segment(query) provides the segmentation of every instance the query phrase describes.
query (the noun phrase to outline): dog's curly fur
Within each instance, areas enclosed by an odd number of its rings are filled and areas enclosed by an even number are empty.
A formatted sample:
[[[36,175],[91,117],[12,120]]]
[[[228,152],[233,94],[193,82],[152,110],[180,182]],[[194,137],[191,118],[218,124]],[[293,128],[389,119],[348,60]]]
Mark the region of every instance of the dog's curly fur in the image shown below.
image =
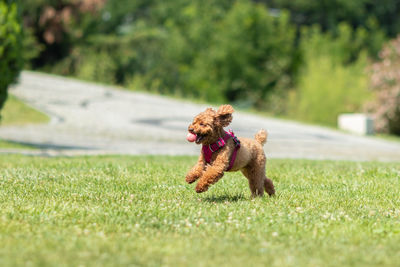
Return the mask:
[[[237,153],[237,156],[233,166],[229,171],[240,171],[245,175],[249,182],[249,186],[253,197],[258,196],[263,196],[265,190],[269,195],[273,195],[275,192],[274,186],[272,181],[266,177],[265,172],[266,158],[263,147],[267,139],[267,131],[261,130],[255,135],[255,139],[243,138],[239,138],[241,146]],[[203,152],[199,156],[197,164],[186,174],[186,182],[192,183],[199,179],[196,188],[196,192],[200,193],[208,190],[209,186],[215,183],[221,178],[227,170],[235,147],[234,141],[230,137],[225,146],[213,153],[210,164],[206,164]],[[214,143],[221,137],[223,137],[224,131],[223,127],[228,126],[232,120],[233,107],[229,105],[221,105],[217,111],[209,108],[196,116],[188,128],[189,132],[196,134],[197,138],[195,142],[198,144],[208,145]]]

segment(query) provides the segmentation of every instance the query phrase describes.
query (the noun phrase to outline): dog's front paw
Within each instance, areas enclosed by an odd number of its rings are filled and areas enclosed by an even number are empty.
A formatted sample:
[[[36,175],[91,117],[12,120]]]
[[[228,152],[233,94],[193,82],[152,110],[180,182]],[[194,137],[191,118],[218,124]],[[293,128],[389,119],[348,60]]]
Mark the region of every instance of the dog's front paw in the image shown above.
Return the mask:
[[[186,177],[186,182],[190,184],[196,181],[199,177],[199,175],[193,172],[191,172],[187,174]]]
[[[191,184],[197,180],[197,178],[193,176],[188,174],[186,177],[186,179],[185,179],[187,183]]]
[[[201,185],[197,184],[196,189],[195,189],[197,193],[201,193],[206,191],[208,190],[208,186],[206,185]]]

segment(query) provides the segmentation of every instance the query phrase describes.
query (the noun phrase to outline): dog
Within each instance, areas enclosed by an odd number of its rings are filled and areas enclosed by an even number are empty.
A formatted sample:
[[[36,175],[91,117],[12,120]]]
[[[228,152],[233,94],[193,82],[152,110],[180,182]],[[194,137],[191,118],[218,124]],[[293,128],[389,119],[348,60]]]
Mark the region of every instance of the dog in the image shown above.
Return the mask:
[[[202,150],[197,162],[186,175],[186,181],[190,184],[198,180],[196,187],[196,192],[199,193],[207,191],[209,187],[223,177],[225,171],[230,172],[241,171],[248,180],[250,189],[253,197],[259,196],[263,196],[265,190],[270,196],[275,194],[275,189],[272,180],[267,178],[265,172],[266,158],[263,147],[267,140],[267,131],[261,130],[255,135],[255,139],[243,138],[237,138],[231,131],[227,132],[223,129],[231,123],[234,110],[231,105],[221,105],[216,112],[213,108],[208,108],[196,116],[193,121],[188,127],[187,141],[202,145]]]

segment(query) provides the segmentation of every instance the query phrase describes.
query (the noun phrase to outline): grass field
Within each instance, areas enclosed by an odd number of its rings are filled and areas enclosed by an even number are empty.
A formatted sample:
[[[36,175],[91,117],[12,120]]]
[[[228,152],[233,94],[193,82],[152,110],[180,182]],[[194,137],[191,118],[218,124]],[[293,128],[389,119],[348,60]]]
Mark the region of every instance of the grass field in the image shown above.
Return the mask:
[[[0,126],[20,125],[41,123],[45,123],[49,122],[49,117],[43,113],[27,105],[13,95],[9,95],[4,107],[1,111],[1,115]],[[35,147],[31,146],[3,140],[0,139],[0,149],[34,149]]]
[[[117,265],[152,266],[398,266],[400,257],[400,168],[398,164],[289,160],[270,160],[267,175],[274,180],[277,191],[276,197],[251,199],[246,179],[239,173],[228,174],[205,194],[195,194],[194,186],[185,184],[184,177],[187,170],[196,159],[192,157],[128,157],[120,156],[65,158],[46,158],[12,155],[0,156],[0,265],[67,266],[113,266]]]
[[[34,123],[46,123],[49,121],[49,117],[43,113],[27,105],[23,102],[14,96],[10,95],[5,103],[4,107],[1,111],[1,125],[20,125]]]
[[[20,144],[13,142],[5,141],[0,139],[0,148],[3,149],[34,149],[34,147],[21,144]]]

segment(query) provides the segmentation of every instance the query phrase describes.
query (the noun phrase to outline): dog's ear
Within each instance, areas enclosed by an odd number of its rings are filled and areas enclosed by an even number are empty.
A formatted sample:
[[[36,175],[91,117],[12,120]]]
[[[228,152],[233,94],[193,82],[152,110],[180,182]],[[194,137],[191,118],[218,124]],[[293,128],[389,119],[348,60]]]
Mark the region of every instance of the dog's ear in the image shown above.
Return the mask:
[[[221,127],[225,127],[229,125],[231,123],[232,119],[232,114],[234,111],[233,107],[230,105],[221,105],[217,111],[217,117],[216,115],[217,122]]]

